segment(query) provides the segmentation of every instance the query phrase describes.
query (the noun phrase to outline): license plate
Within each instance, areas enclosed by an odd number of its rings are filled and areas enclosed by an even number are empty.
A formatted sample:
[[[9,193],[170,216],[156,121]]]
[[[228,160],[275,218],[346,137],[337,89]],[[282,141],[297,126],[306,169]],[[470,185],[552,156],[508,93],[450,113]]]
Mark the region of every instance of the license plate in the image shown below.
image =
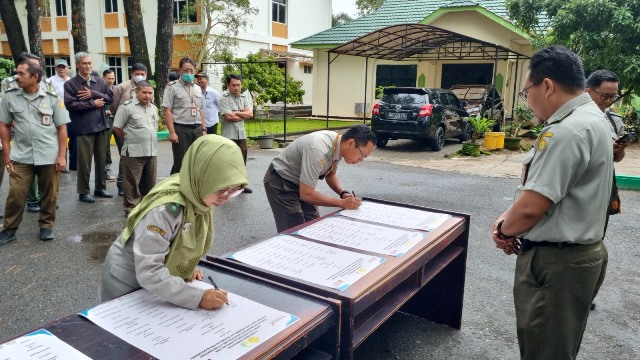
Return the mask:
[[[402,120],[406,120],[407,118],[407,114],[405,113],[387,112],[387,118],[390,119]]]

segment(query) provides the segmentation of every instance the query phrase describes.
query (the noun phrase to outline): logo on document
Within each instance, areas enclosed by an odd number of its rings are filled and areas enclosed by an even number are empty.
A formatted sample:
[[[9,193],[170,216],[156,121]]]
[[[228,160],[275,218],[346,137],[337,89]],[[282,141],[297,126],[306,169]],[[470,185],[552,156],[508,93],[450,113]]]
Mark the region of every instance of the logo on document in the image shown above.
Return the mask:
[[[251,337],[245,341],[244,340],[241,344],[241,346],[246,347],[252,347],[256,345],[260,340],[258,337],[253,336]]]

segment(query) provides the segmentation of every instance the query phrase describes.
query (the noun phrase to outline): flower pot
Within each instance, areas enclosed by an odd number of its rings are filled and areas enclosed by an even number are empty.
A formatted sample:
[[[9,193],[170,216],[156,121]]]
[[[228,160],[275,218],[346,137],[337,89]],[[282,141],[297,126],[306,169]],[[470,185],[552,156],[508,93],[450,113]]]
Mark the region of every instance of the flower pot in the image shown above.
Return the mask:
[[[465,143],[462,148],[461,151],[462,155],[468,156],[472,156],[476,157],[480,155],[480,150],[481,144],[477,143]]]
[[[257,137],[260,149],[272,149],[273,147],[274,136],[272,135],[262,135]]]
[[[520,150],[521,146],[520,145],[521,139],[517,137],[506,137],[504,141],[504,145],[506,149],[511,150]]]

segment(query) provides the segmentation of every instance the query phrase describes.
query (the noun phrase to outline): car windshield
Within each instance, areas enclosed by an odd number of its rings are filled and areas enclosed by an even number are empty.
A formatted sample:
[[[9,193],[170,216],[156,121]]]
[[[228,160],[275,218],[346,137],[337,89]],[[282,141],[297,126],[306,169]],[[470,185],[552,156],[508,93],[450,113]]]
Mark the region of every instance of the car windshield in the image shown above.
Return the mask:
[[[459,99],[468,100],[481,100],[485,97],[486,93],[486,88],[461,88],[459,89],[453,89],[452,91]]]
[[[422,104],[426,103],[427,99],[426,95],[422,94],[412,93],[384,93],[381,99],[381,102],[392,104],[400,104],[407,105],[418,104]]]

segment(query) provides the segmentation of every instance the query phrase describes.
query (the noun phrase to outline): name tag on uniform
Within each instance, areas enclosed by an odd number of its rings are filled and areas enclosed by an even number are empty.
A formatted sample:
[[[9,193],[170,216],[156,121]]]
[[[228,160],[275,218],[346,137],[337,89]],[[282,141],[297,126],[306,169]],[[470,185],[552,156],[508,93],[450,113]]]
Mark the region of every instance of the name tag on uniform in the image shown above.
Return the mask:
[[[50,126],[52,123],[52,119],[51,115],[47,114],[42,114],[41,117],[41,121],[42,125],[46,126]]]
[[[194,107],[192,107],[191,110],[191,115],[192,117],[196,117],[197,115],[197,109]]]

